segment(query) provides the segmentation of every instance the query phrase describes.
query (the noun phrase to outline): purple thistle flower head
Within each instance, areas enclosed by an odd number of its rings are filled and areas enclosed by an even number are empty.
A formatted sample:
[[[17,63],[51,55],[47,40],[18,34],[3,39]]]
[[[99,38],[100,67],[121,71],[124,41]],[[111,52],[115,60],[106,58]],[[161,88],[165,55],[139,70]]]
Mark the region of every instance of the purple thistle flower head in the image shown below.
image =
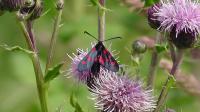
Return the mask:
[[[189,48],[193,46],[197,39],[196,39],[199,34],[200,28],[200,5],[197,1],[187,0],[172,0],[164,2],[163,0],[161,2],[161,6],[158,11],[153,14],[157,17],[157,21],[160,21],[160,26],[158,29],[162,31],[165,31],[170,33],[170,40],[174,43],[176,47],[180,49]]]
[[[125,76],[117,76],[117,74],[115,73],[103,70],[101,70],[98,80],[97,78],[94,84],[93,83],[93,88],[91,89],[92,95],[92,99],[96,101],[95,106],[99,109],[105,112],[147,112],[152,111],[155,107],[155,101],[151,93],[153,91],[143,89],[141,82],[137,80],[135,81],[133,81],[129,79]]]
[[[72,58],[69,54],[68,57],[72,59],[71,68],[69,71],[76,77],[74,78],[76,78],[80,81],[85,83],[86,82],[88,77],[90,77],[91,73],[90,71],[86,71],[82,72],[78,71],[78,65],[83,58],[87,55],[88,51],[88,50],[85,51],[81,49],[77,49],[78,54],[77,55],[73,53],[73,57]]]
[[[162,7],[159,8],[159,11],[154,15],[158,16],[157,20],[161,22],[161,24],[160,29],[170,32],[175,26],[176,32],[178,35],[181,31],[190,32],[194,32],[196,36],[197,35],[199,34],[200,24],[200,12],[199,7],[200,9],[200,5],[198,2],[190,0],[173,0],[165,2],[163,0],[161,1]]]

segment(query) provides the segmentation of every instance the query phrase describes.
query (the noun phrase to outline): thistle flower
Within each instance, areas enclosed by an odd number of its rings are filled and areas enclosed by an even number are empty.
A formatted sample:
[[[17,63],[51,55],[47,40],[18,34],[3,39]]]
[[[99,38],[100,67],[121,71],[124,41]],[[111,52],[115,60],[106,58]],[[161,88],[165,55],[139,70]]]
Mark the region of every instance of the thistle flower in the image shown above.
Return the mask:
[[[150,28],[157,29],[160,27],[161,22],[158,20],[157,21],[158,17],[158,16],[154,14],[158,12],[160,7],[161,7],[161,4],[159,3],[156,4],[155,4],[151,7],[148,9],[147,14],[148,18],[147,16],[148,20],[148,24],[152,27]]]
[[[92,74],[92,71],[91,70],[85,71],[82,72],[78,71],[78,66],[80,62],[88,53],[89,52],[88,49],[84,51],[85,50],[79,49],[77,49],[77,53],[78,53],[77,55],[73,53],[73,57],[69,55],[68,56],[72,61],[70,70],[69,68],[69,73],[70,73],[74,74],[75,78],[76,78],[80,81],[84,83],[87,83],[88,87],[91,87],[92,82],[93,84],[93,79],[98,77],[99,74]],[[118,51],[117,53],[114,49],[111,53],[114,55],[117,55],[118,53]],[[91,43],[91,46],[94,47],[96,43]],[[108,49],[111,50],[111,43]],[[100,67],[100,69],[103,69],[103,67]]]
[[[97,109],[99,109],[103,111],[104,112],[147,112],[152,111],[155,107],[155,102],[153,97],[151,94],[152,91],[143,89],[141,82],[137,80],[133,81],[127,78],[125,74],[125,76],[117,76],[117,74],[115,73],[103,70],[101,70],[98,80],[97,78],[94,84],[93,83],[93,87],[91,90],[92,95],[92,99],[96,101],[95,105]]]
[[[72,73],[75,77],[76,78],[80,81],[85,82],[87,81],[87,79],[91,74],[91,72],[89,71],[79,72],[78,69],[78,65],[83,58],[87,55],[88,51],[88,50],[85,51],[81,49],[77,49],[78,55],[77,55],[73,53],[74,57],[71,57],[69,54],[68,57],[70,57],[72,59],[71,68],[70,70],[69,68],[70,73]]]
[[[179,48],[187,48],[191,47],[194,42],[195,42],[196,38],[199,34],[200,24],[200,12],[199,7],[200,9],[200,5],[197,1],[187,0],[174,0],[170,1],[166,1],[168,2],[161,1],[162,6],[159,8],[158,12],[154,13],[155,16],[157,16],[157,20],[161,22],[161,24],[159,28],[160,30],[170,32],[170,38],[175,45]],[[178,44],[172,40],[174,40],[179,41]],[[190,42],[185,42],[188,41]]]

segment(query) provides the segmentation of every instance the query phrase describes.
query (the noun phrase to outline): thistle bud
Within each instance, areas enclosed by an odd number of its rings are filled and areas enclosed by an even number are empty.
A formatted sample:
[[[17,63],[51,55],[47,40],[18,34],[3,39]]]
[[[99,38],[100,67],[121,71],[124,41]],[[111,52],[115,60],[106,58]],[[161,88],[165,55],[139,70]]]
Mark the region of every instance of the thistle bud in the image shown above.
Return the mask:
[[[159,9],[161,6],[162,5],[158,3],[156,4],[155,4],[151,7],[149,8],[147,13],[148,19],[148,24],[154,29],[158,29],[160,27],[161,23],[161,22],[156,19],[159,17],[154,14],[157,13]]]
[[[180,49],[184,49],[193,47],[193,46],[197,39],[196,37],[197,37],[194,32],[189,31],[185,32],[187,31],[181,31],[178,33],[177,34],[176,28],[173,28],[171,32],[170,33],[170,41],[172,41],[172,42],[176,47]]]
[[[13,11],[17,11],[18,10],[25,5],[26,0],[1,0],[0,7],[1,9],[11,11],[9,12]]]
[[[132,46],[133,52],[140,54],[145,52],[147,48],[145,43],[141,41],[137,40],[133,42]]]

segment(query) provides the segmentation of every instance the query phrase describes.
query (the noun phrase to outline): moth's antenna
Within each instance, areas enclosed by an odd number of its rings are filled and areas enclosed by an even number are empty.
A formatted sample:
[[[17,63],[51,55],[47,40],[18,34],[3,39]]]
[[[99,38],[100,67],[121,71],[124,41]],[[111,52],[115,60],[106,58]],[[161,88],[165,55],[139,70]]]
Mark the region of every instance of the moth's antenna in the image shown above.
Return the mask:
[[[88,32],[86,31],[84,31],[84,34],[86,34],[92,37],[98,41],[99,41],[97,38]]]
[[[105,41],[109,41],[115,39],[122,39],[122,37],[112,37],[112,38],[104,40]]]

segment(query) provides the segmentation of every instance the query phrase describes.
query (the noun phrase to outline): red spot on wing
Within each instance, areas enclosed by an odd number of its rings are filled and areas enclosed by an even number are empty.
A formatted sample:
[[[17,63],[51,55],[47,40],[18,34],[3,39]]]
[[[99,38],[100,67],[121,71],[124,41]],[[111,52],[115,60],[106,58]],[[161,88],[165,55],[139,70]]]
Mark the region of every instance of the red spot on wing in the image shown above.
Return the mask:
[[[87,57],[87,61],[90,61],[91,63],[92,59],[91,57]]]
[[[107,50],[103,50],[103,54],[107,54],[109,52]]]
[[[96,63],[98,60],[97,56],[94,60]]]
[[[111,57],[110,53],[108,58],[111,60],[112,59],[112,55]]]
[[[107,58],[104,59],[106,60],[104,61],[109,62],[109,59]]]
[[[112,64],[110,65],[115,65],[117,63],[114,61],[110,63]]]
[[[100,56],[99,61],[99,63],[104,64],[105,60],[101,57],[103,56]]]
[[[84,66],[87,62],[86,61],[82,61],[82,63]]]
[[[91,52],[95,52],[96,50],[96,48],[94,46],[91,50]]]

